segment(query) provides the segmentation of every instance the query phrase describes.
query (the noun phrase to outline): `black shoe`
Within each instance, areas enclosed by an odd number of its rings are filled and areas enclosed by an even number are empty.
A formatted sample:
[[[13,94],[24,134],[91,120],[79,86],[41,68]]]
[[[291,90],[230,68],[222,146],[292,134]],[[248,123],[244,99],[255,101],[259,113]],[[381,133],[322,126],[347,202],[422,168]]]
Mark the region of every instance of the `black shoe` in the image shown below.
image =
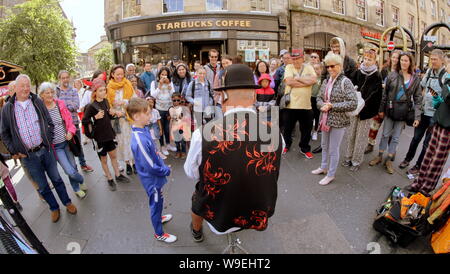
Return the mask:
[[[116,175],[116,181],[119,183],[130,183],[130,180],[126,177],[123,175],[121,174],[117,177]]]
[[[134,174],[137,174],[138,173],[136,168],[135,164],[133,164],[133,168]]]
[[[190,225],[192,235],[195,242],[202,242],[204,239],[202,229],[199,230],[201,231],[196,231],[193,229],[192,222]]]
[[[108,181],[108,185],[111,191],[116,191],[116,185],[113,179],[109,180]]]
[[[368,145],[364,153],[364,154],[368,154],[372,152],[373,152],[374,148],[374,146],[370,144],[368,144]]]
[[[316,148],[312,151],[312,153],[317,154],[322,152],[322,147],[320,146]]]
[[[352,167],[352,161],[346,160],[342,162],[342,166],[345,167]]]
[[[23,211],[23,208],[19,202],[18,202],[16,203],[15,204],[16,208],[20,211]]]
[[[400,169],[404,169],[408,167],[410,162],[406,160],[404,160],[399,166]]]
[[[127,175],[131,175],[133,172],[131,165],[127,164],[126,167],[126,173]]]

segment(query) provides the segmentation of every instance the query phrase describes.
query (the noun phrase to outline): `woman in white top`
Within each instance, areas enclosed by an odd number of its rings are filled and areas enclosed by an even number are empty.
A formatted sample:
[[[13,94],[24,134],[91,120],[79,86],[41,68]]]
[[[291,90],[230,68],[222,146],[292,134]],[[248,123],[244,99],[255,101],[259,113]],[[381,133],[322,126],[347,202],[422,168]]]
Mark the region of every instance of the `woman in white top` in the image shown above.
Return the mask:
[[[155,98],[156,102],[155,107],[159,112],[161,118],[161,122],[162,128],[163,133],[160,139],[161,149],[163,154],[167,156],[169,155],[168,149],[175,152],[177,147],[170,145],[170,131],[169,126],[170,122],[169,115],[169,110],[172,105],[172,95],[174,92],[174,87],[172,82],[169,68],[163,67],[159,70],[156,81],[151,82],[151,96]]]

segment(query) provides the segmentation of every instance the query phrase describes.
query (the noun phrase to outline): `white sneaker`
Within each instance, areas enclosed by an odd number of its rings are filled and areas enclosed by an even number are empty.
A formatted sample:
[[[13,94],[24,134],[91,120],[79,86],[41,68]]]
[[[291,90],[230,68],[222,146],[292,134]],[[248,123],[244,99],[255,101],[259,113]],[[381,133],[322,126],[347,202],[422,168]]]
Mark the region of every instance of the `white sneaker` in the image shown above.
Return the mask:
[[[173,217],[173,215],[171,214],[165,214],[167,215],[163,215],[162,218],[162,224],[169,222]]]
[[[154,236],[156,240],[161,241],[168,243],[172,243],[176,241],[177,239],[177,237],[173,235],[166,233],[165,232],[162,236],[158,236],[155,234]]]
[[[325,186],[329,184],[333,181],[334,181],[335,178],[333,177],[326,176],[326,177],[322,179],[319,183],[320,185]]]
[[[87,185],[85,184],[87,183],[82,183],[84,184],[80,184],[80,189],[83,191],[87,191],[88,189]]]
[[[317,141],[318,137],[318,133],[316,132],[315,131],[312,135],[312,139],[313,141]]]
[[[161,150],[163,155],[164,154],[166,156],[170,155],[169,154],[168,150],[166,148],[162,148]]]
[[[158,152],[158,154],[160,157],[160,158],[164,160],[168,158],[163,154],[164,153]]]
[[[319,168],[317,169],[312,171],[311,173],[314,175],[325,175],[327,172],[328,171],[321,168]]]
[[[175,152],[177,152],[177,148],[174,146],[169,144],[167,147],[168,150]]]
[[[84,199],[86,197],[86,193],[82,190],[79,191],[74,193],[81,199]]]

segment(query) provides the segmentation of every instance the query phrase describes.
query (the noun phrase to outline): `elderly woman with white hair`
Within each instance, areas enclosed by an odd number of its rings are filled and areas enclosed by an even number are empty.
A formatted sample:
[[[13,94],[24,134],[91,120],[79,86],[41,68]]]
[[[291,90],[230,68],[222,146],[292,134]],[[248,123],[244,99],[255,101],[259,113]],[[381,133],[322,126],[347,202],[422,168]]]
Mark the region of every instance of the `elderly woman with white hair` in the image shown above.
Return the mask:
[[[57,161],[63,169],[67,176],[69,177],[70,183],[76,195],[81,199],[85,197],[87,188],[82,175],[78,172],[74,156],[69,147],[69,142],[74,138],[76,131],[71,115],[69,111],[62,100],[55,99],[55,85],[44,81],[39,88],[39,95],[46,107],[49,113],[54,126],[54,133],[52,142],[56,155]]]
[[[343,66],[343,58],[337,54],[329,53],[324,60],[325,67],[329,73],[328,78],[322,83],[320,95],[317,98],[317,105],[321,112],[320,127],[322,134],[322,139],[321,143],[322,149],[322,162],[321,167],[313,171],[312,174],[317,175],[327,175],[318,183],[321,185],[327,185],[334,181],[337,168],[339,161],[339,151],[342,140],[345,133],[345,129],[350,125],[350,119],[345,112],[354,111],[357,107],[357,97],[351,80],[344,75]]]

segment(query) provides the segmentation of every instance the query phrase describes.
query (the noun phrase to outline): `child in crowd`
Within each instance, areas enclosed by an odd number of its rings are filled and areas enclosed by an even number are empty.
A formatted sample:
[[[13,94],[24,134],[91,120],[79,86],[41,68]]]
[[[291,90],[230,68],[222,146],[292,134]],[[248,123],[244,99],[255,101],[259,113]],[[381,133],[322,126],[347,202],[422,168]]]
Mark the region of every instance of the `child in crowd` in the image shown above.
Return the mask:
[[[171,139],[173,139],[175,143],[177,148],[177,152],[175,158],[186,159],[186,141],[190,141],[190,134],[191,120],[189,108],[181,104],[182,98],[181,93],[175,93],[172,95],[172,99],[173,107],[169,108],[170,119]]]
[[[3,181],[5,185],[6,189],[13,201],[19,211],[22,211],[22,207],[18,201],[17,195],[12,182],[11,179],[10,175],[9,170],[4,157],[0,153],[0,172],[1,178]]]
[[[167,159],[167,155],[166,157],[161,151],[161,146],[159,140],[163,133],[162,131],[161,118],[159,112],[159,111],[154,108],[155,104],[155,98],[153,97],[146,97],[150,109],[151,115],[150,122],[148,126],[146,127],[148,128],[150,132],[156,148],[158,155],[163,159]]]
[[[101,162],[104,173],[107,178],[109,187],[111,191],[116,191],[116,185],[109,170],[107,156],[109,155],[115,174],[116,182],[129,183],[129,179],[120,173],[117,157],[117,143],[115,139],[116,135],[111,125],[111,121],[116,113],[110,106],[106,99],[107,95],[106,85],[104,81],[100,79],[95,79],[92,85],[92,103],[87,106],[84,115],[82,122],[87,137],[95,140],[94,150],[96,150]]]
[[[138,80],[137,76],[133,75],[129,75],[128,77],[127,75],[127,79],[131,82],[136,95],[140,98],[144,98],[144,93],[140,88],[139,90],[138,84]]]
[[[258,83],[261,87],[261,88],[256,90],[256,101],[255,105],[257,109],[260,113],[267,113],[267,117],[268,121],[271,121],[271,107],[275,105],[276,103],[276,94],[274,90],[270,87],[271,79],[270,75],[265,73],[260,76]]]
[[[162,241],[168,243],[172,243],[178,240],[176,236],[163,232],[163,228],[162,224],[172,220],[172,215],[168,214],[162,216],[163,206],[162,188],[167,182],[167,177],[171,172],[170,167],[166,166],[156,151],[156,147],[153,141],[149,130],[145,128],[148,124],[151,117],[151,111],[146,100],[139,98],[132,98],[126,108],[128,115],[132,118],[133,122],[131,141],[131,147],[134,158],[136,161],[136,166],[140,180],[149,198],[149,203],[151,220],[155,232],[154,236],[158,241]]]

